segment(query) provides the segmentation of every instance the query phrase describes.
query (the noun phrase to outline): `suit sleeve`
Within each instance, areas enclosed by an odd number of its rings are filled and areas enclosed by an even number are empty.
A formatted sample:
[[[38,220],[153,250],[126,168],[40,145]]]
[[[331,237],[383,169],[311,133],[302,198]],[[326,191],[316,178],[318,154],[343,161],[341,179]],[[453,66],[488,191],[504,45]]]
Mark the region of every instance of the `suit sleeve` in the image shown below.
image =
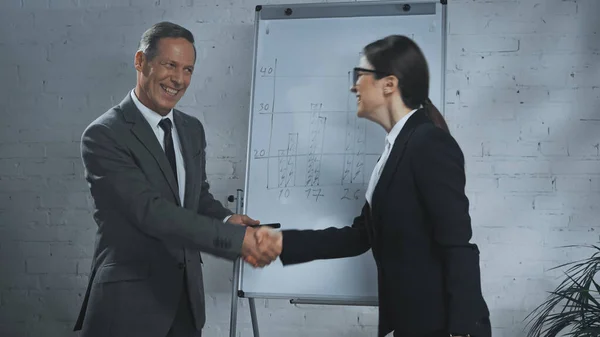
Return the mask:
[[[416,182],[427,213],[433,224],[433,240],[440,250],[443,263],[447,298],[448,328],[450,333],[470,334],[474,336],[486,336],[489,322],[488,309],[481,292],[481,288],[478,246],[469,242],[472,236],[471,220],[469,213],[469,202],[464,190],[466,181],[464,167],[464,156],[456,141],[446,132],[436,127],[431,127],[423,136],[416,151],[417,155],[413,160]]]
[[[162,197],[160,193],[152,188],[146,177],[136,164],[128,149],[118,142],[113,130],[102,124],[92,124],[83,132],[81,148],[83,164],[92,195],[98,196],[97,200],[107,200],[111,203],[106,207],[113,207],[122,213],[129,221],[143,232],[170,245],[182,245],[209,253],[216,256],[232,260],[239,256],[246,228],[237,225],[225,224],[219,219],[208,217],[178,206]]]
[[[283,248],[280,257],[283,265],[297,264],[320,259],[331,259],[356,256],[363,254],[370,248],[370,245],[364,221],[367,207],[365,206],[360,216],[355,218],[352,225],[341,228],[332,227],[320,230],[283,230]]]
[[[209,190],[210,186],[207,180],[206,171],[206,159],[203,155],[202,162],[202,180],[201,189],[198,207],[199,213],[208,216],[220,219],[222,221],[227,217],[233,214],[230,210],[225,207],[217,200],[212,195]],[[206,139],[204,129],[201,123],[198,122],[200,128],[202,132],[201,139],[202,143],[203,153],[206,153]]]

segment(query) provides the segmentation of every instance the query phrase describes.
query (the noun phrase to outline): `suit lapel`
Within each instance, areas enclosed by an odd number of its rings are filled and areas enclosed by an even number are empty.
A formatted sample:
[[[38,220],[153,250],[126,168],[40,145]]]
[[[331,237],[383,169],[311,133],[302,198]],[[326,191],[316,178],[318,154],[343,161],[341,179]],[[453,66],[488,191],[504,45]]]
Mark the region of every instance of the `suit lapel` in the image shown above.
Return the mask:
[[[390,154],[383,169],[382,173],[373,193],[372,204],[373,220],[378,218],[379,205],[383,203],[390,185],[394,176],[396,169],[404,154],[408,141],[413,133],[420,124],[430,122],[422,108],[413,114],[407,121],[395,141]]]
[[[193,181],[195,174],[193,166],[192,167],[193,151],[192,140],[190,136],[189,127],[188,123],[181,112],[174,110],[174,123],[177,129],[177,131],[182,150],[182,155],[186,172],[184,196],[184,208],[193,208],[197,205],[191,205],[192,199],[194,182]]]
[[[137,139],[142,143],[155,159],[170,187],[178,204],[181,204],[177,185],[174,174],[167,159],[166,155],[147,121],[143,117],[141,113],[135,105],[129,93],[120,104],[125,120],[130,123],[133,123],[131,130]]]

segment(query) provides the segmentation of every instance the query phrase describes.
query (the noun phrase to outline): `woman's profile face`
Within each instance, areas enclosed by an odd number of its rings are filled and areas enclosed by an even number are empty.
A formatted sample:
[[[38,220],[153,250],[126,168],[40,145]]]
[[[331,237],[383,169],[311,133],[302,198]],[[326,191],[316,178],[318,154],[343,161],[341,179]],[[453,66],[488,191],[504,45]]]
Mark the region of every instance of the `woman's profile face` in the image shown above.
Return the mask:
[[[366,118],[372,120],[376,120],[375,115],[385,104],[385,98],[383,94],[383,89],[379,81],[374,77],[374,73],[367,71],[370,70],[377,70],[367,61],[366,57],[362,56],[359,63],[358,68],[355,72],[356,81],[350,90],[356,95],[357,101],[357,117]]]

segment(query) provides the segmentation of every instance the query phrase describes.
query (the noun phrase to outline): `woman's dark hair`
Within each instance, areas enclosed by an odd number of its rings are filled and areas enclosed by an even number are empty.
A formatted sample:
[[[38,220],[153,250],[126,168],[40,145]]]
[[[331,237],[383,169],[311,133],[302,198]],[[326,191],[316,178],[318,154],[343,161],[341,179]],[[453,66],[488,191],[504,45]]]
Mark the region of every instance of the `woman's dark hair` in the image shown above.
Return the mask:
[[[422,104],[427,115],[435,125],[448,132],[449,130],[445,119],[428,97],[429,91],[429,72],[427,62],[425,57],[421,50],[413,40],[405,36],[399,35],[391,35],[371,43],[366,46],[363,51],[366,58],[373,67],[378,71],[377,78],[386,77],[382,74],[392,75],[397,77],[402,100],[406,106],[412,109],[418,109]]]

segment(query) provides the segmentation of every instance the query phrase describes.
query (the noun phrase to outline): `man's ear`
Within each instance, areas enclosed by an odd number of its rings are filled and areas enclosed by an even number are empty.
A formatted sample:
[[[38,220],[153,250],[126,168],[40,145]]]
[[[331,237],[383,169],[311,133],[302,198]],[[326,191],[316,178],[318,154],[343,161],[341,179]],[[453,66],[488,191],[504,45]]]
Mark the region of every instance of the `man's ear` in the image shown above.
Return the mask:
[[[145,63],[145,56],[143,52],[141,51],[137,51],[134,58],[134,65],[136,70],[140,72],[142,72],[143,66],[144,61]]]

